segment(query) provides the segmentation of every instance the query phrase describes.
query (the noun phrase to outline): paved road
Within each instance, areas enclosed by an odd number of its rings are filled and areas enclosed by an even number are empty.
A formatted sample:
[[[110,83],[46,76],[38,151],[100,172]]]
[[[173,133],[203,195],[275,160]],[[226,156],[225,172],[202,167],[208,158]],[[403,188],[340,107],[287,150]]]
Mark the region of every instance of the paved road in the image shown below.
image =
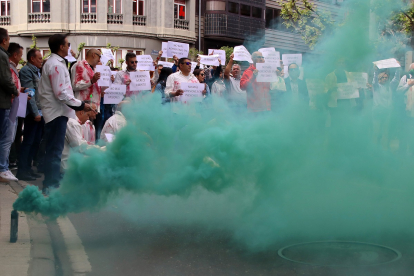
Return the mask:
[[[383,237],[382,242],[401,251],[402,257],[399,261],[384,265],[355,268],[337,268],[310,266],[293,263],[280,258],[277,254],[277,249],[284,245],[276,246],[274,251],[263,252],[259,254],[252,254],[238,247],[225,232],[217,231],[208,231],[195,227],[182,227],[178,226],[158,227],[153,224],[141,225],[120,215],[119,206],[110,206],[104,210],[69,215],[69,223],[73,225],[86,254],[86,258],[92,269],[87,275],[94,276],[127,275],[218,275],[276,275],[280,276],[313,275],[318,276],[373,275],[380,276],[384,275],[412,276],[414,269],[414,244],[402,234],[398,237]],[[73,275],[73,260],[69,255],[68,244],[65,243],[61,227],[57,223],[52,222],[48,224],[53,241],[55,254],[58,260],[57,275]],[[33,183],[40,186],[40,180]]]

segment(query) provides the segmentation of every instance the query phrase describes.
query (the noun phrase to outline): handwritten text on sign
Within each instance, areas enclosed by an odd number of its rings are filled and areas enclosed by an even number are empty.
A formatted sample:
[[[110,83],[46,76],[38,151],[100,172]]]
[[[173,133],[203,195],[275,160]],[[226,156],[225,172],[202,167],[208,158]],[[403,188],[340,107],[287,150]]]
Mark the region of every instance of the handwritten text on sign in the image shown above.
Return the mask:
[[[184,92],[184,93],[181,97],[181,101],[184,102],[202,102],[203,98],[202,92],[205,88],[205,84],[195,83],[181,83],[181,88]]]
[[[253,63],[252,59],[250,54],[244,46],[237,46],[235,47],[234,48],[234,57],[233,59],[237,61],[248,61],[249,63]]]
[[[174,63],[163,61],[158,61],[158,65],[162,65],[164,67],[172,68],[174,64]]]
[[[131,82],[130,86],[130,90],[136,91],[151,90],[150,76],[148,71],[145,71],[141,72],[131,72],[130,75]]]
[[[105,90],[104,100],[104,104],[116,104],[120,103],[123,99],[126,92],[126,85],[120,85],[114,84]]]
[[[100,74],[100,78],[98,81],[98,86],[109,87],[111,83],[111,71],[109,66],[99,65],[97,65],[96,68],[96,72],[99,72]]]
[[[276,52],[269,52],[265,54],[263,54],[265,61],[265,63],[271,64],[276,66],[277,67],[281,67],[280,64],[280,53],[275,51]]]
[[[189,44],[184,43],[180,43],[176,42],[168,41],[168,49],[167,56],[170,57],[176,56],[179,58],[188,57],[189,49]]]
[[[141,70],[154,71],[153,59],[152,58],[150,55],[139,55],[135,58],[137,58],[137,70]]]
[[[200,63],[207,65],[216,66],[220,65],[218,60],[219,56],[217,55],[199,55],[200,59]]]
[[[296,63],[299,67],[302,66],[302,54],[286,54],[282,55],[282,60],[285,67],[286,67],[293,63]]]
[[[353,82],[350,82],[346,83],[341,83],[337,84],[338,99],[350,99],[359,98],[359,91],[357,88],[357,83]]]
[[[272,64],[262,63],[257,63],[256,65],[256,69],[259,71],[256,80],[258,82],[273,82],[278,80],[276,73],[276,66]]]
[[[372,62],[379,68],[377,69],[392,68],[396,68],[401,67],[401,66],[395,58],[391,58],[393,59],[379,60],[381,61]]]

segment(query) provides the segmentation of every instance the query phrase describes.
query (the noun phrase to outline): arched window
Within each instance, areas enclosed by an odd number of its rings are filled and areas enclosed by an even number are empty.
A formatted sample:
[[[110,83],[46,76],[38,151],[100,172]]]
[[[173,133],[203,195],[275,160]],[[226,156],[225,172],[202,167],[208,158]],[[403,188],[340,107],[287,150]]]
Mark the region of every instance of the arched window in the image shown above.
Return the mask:
[[[97,0],[83,0],[83,7],[82,9],[83,13],[96,13],[97,5]]]
[[[50,12],[50,0],[31,0],[31,13],[39,13]]]
[[[10,14],[10,0],[1,0],[0,3],[0,15],[3,16],[9,16]]]
[[[144,0],[133,0],[133,13],[134,15],[138,15],[142,16],[145,15],[144,10]]]

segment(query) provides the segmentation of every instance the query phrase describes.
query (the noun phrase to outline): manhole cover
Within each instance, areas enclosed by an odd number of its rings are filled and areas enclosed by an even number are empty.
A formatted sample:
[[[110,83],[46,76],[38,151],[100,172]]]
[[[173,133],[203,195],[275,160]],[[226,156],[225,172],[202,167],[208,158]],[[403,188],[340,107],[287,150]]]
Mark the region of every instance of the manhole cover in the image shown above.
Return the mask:
[[[318,242],[311,242],[291,245],[283,248],[278,251],[279,256],[290,261],[303,264],[321,266],[347,266],[347,267],[376,265],[389,263],[397,260],[401,257],[401,253],[394,249],[384,246],[373,244],[359,242],[343,241],[320,241]]]

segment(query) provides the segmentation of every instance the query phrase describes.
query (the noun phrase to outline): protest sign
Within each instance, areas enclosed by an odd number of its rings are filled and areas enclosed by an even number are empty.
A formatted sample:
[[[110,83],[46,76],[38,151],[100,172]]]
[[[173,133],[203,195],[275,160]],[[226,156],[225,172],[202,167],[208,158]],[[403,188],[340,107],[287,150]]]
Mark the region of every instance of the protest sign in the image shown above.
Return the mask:
[[[205,88],[205,84],[201,83],[181,83],[181,88],[184,92],[180,99],[181,99],[182,102],[202,102],[203,98],[202,92]]]
[[[76,58],[72,56],[71,51],[71,46],[69,46],[68,54],[65,58],[68,62],[73,63],[71,62],[76,62]]]
[[[208,55],[218,55],[221,62],[220,64],[223,65],[227,64],[226,63],[226,52],[223,50],[213,49],[209,49],[208,51]]]
[[[138,55],[136,58],[138,63],[137,64],[137,70],[141,70],[154,71],[154,66],[152,57],[149,55]]]
[[[110,143],[115,139],[115,135],[109,133],[105,133],[105,136],[108,142]]]
[[[350,99],[359,98],[359,91],[357,88],[357,83],[353,82],[350,82],[346,83],[341,83],[337,84],[337,89],[338,95],[337,99]]]
[[[126,85],[124,85],[112,84],[110,87],[105,90],[104,100],[104,104],[116,104],[120,103],[123,99],[126,93]]]
[[[263,54],[265,61],[265,63],[271,64],[276,66],[277,67],[281,67],[280,62],[280,53],[275,51],[271,52],[267,52],[266,54]]]
[[[158,65],[163,65],[163,67],[165,67],[172,68],[174,64],[174,63],[163,61],[158,61]]]
[[[130,72],[130,77],[131,81],[130,86],[130,90],[135,91],[151,90],[150,76],[148,71],[145,71],[141,72]]]
[[[168,42],[162,42],[162,51],[163,53],[161,57],[168,58],[167,56],[168,50]],[[173,57],[171,56],[170,56],[171,58]]]
[[[393,59],[380,60],[380,61],[373,62],[378,68],[379,69],[392,68],[396,68],[401,67],[401,66],[395,58],[391,58]]]
[[[107,48],[102,48],[101,50],[102,54],[101,59],[103,55],[105,57],[109,60],[111,60],[115,61],[115,56],[113,54],[112,50]]]
[[[95,71],[95,72],[100,73],[100,78],[97,83],[98,83],[98,86],[102,86],[106,87],[110,86],[111,82],[111,71],[109,66],[101,65],[97,65]]]
[[[350,72],[349,74],[350,82],[354,82],[358,85],[355,87],[363,89],[367,88],[368,80],[368,74],[363,72]]]
[[[252,59],[250,54],[244,46],[238,46],[234,47],[234,52],[233,50],[234,56],[233,60],[240,61],[248,61],[249,63],[253,63]]]
[[[302,54],[286,54],[282,55],[282,60],[285,67],[289,66],[290,64],[295,63],[300,67],[302,66]]]
[[[118,72],[119,71],[111,71],[111,75],[115,77],[113,78],[115,78]]]
[[[219,66],[220,64],[218,60],[219,56],[220,55],[199,55],[200,59],[200,63],[207,65],[215,66]]]
[[[26,116],[27,103],[28,95],[27,93],[20,93],[18,97],[19,99],[18,104],[17,117],[25,118]]]
[[[276,52],[274,47],[270,47],[268,48],[260,48],[258,51],[262,53],[263,57],[264,56],[269,53]]]
[[[179,58],[188,57],[189,49],[189,44],[185,43],[174,42],[172,41],[168,41],[168,47],[167,56],[170,57],[176,56]]]
[[[277,67],[275,65],[264,63],[257,63],[256,66],[257,71],[258,69],[258,74],[256,78],[256,81],[259,82],[274,82],[278,80],[278,78],[276,72]]]
[[[197,65],[197,62],[191,62],[192,66],[191,68],[191,72],[192,74],[195,69]]]

